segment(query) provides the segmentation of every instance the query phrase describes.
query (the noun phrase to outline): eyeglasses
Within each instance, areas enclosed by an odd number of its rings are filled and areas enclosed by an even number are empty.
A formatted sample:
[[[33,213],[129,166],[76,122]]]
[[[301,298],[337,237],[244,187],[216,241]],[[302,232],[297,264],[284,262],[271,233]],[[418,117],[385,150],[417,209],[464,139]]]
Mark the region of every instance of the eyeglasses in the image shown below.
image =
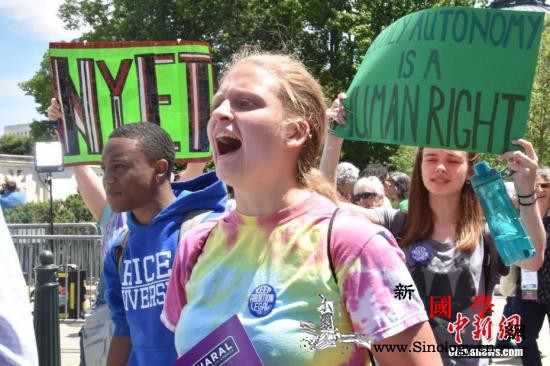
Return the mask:
[[[550,183],[540,183],[538,184],[537,185],[537,186],[543,189],[546,189],[550,187]]]
[[[373,198],[378,196],[377,193],[371,192],[362,192],[364,193],[360,193],[353,196],[353,202],[357,202],[363,199],[368,199]]]

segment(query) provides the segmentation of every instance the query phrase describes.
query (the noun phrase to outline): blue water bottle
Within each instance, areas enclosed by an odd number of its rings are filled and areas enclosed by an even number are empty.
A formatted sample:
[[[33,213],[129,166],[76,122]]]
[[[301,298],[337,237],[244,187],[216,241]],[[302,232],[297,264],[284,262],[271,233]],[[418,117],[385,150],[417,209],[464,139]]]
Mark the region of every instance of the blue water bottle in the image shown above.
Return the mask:
[[[526,232],[524,225],[507,193],[505,186],[500,173],[496,170],[490,167],[486,161],[482,161],[474,165],[475,174],[471,177],[471,183],[476,194],[480,202],[498,251],[504,263],[509,266],[534,256],[536,253],[529,237]]]

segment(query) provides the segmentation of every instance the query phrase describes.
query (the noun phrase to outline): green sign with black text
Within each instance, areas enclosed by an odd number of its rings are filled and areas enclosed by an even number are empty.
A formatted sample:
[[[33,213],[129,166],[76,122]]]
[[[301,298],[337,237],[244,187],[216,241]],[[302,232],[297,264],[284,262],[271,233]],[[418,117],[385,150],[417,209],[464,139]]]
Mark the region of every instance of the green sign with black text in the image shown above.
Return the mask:
[[[209,44],[199,42],[172,41],[152,42],[117,42],[51,43],[49,53],[51,61],[54,94],[62,107],[63,119],[59,131],[64,147],[66,164],[91,163],[100,161],[102,149],[110,133],[120,125],[147,121],[158,124],[169,133],[175,143],[176,159],[183,161],[209,158],[210,153],[206,132],[213,89],[213,78]]]
[[[382,31],[369,48],[361,65],[347,92],[345,103],[347,125],[338,127],[333,133],[347,139],[406,145],[435,147],[482,152],[500,153],[512,149],[510,142],[524,134],[544,17],[543,13],[455,7],[457,8],[436,8],[417,12],[401,18]]]

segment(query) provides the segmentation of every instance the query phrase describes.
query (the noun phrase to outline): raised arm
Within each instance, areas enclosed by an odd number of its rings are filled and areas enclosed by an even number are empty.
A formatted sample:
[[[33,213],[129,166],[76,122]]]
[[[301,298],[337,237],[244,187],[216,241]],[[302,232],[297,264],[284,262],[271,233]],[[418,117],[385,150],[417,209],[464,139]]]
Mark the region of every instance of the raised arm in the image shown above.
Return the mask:
[[[73,167],[77,184],[78,190],[86,205],[91,212],[96,221],[100,221],[106,204],[106,195],[100,179],[94,172],[90,166],[81,165]],[[57,121],[61,120],[62,115],[60,106],[57,100],[53,98],[50,105],[47,110],[48,119],[52,121]]]
[[[73,166],[78,189],[78,190],[84,202],[92,214],[96,221],[100,221],[105,207],[107,203],[105,190],[100,179],[90,166],[85,165]]]
[[[336,171],[340,158],[340,154],[343,143],[343,138],[327,133],[326,136],[319,169],[324,174],[328,181],[335,185],[336,185]],[[345,110],[342,105],[342,101],[346,98],[345,93],[340,93],[326,113],[328,122],[333,121],[337,123],[345,125]]]
[[[336,171],[340,158],[340,154],[343,143],[343,139],[328,133],[326,136],[324,145],[319,169],[325,176],[329,182],[335,186],[336,184]]]
[[[540,213],[537,204],[535,194],[535,183],[538,159],[531,143],[522,139],[520,139],[512,142],[523,147],[524,152],[518,151],[512,151],[504,153],[500,158],[508,160],[508,169],[514,172],[513,177],[520,204],[520,215],[525,225],[527,232],[531,239],[536,252],[535,256],[519,263],[518,266],[525,269],[536,271],[542,266],[544,259],[544,253],[546,245],[546,237]]]
[[[366,208],[350,203],[342,201],[338,203],[339,208],[340,207],[359,214],[360,214],[370,221],[375,224],[380,224],[380,220],[377,214],[374,209],[370,208]]]

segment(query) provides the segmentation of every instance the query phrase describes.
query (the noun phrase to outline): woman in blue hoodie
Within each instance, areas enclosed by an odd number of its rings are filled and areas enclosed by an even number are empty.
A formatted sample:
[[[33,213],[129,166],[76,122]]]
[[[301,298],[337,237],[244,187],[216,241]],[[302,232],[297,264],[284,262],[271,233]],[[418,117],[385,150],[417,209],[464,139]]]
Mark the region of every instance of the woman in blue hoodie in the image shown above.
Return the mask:
[[[175,154],[170,136],[156,124],[146,122],[121,126],[111,134],[102,154],[103,182],[107,196],[107,200],[114,212],[132,212],[128,217],[128,230],[114,239],[104,261],[104,275],[107,285],[105,296],[109,306],[115,329],[108,356],[108,365],[171,365],[176,359],[173,336],[160,322],[160,315],[182,224],[190,212],[203,211],[224,212],[226,193],[225,185],[215,177],[215,173],[208,173],[190,181],[170,184],[170,175],[174,162]]]

